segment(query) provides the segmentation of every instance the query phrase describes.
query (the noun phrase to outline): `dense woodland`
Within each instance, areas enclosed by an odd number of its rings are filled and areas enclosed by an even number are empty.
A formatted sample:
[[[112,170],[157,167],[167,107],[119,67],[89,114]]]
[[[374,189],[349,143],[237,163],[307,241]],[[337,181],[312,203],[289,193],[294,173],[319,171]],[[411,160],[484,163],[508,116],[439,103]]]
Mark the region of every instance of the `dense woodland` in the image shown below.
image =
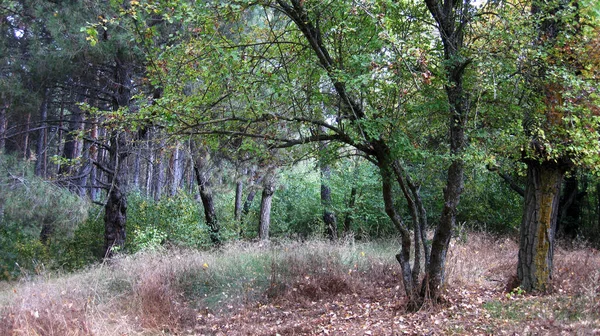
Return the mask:
[[[515,286],[527,292],[546,291],[552,278],[555,243],[600,245],[600,94],[600,5],[595,0],[406,0],[315,1],[311,0],[205,1],[167,0],[2,0],[0,8],[0,279],[12,280],[48,269],[73,270],[125,253],[174,247],[217,249],[231,241],[305,240],[320,236],[333,242],[397,237],[398,283],[410,309],[443,296],[447,255],[451,239],[475,230],[512,237],[519,243]]]

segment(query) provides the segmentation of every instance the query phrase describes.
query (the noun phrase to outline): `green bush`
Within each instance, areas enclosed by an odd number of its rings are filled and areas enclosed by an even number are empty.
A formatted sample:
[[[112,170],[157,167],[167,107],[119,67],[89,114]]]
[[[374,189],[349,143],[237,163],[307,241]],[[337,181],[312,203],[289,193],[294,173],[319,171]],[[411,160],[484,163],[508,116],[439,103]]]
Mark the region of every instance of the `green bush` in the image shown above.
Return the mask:
[[[179,246],[192,247],[200,247],[209,246],[208,229],[204,223],[201,205],[190,195],[182,192],[173,197],[166,197],[157,202],[138,193],[134,193],[129,196],[126,248],[130,251],[137,251],[150,247],[154,248],[162,244],[167,243]]]
[[[11,156],[1,155],[0,160],[0,231],[0,279],[11,279],[30,272],[38,272],[46,268],[56,268],[62,265],[61,259],[65,244],[72,239],[80,223],[85,222],[89,211],[90,203],[64,188],[35,176],[30,163],[21,161]],[[40,234],[44,225],[51,234],[49,240],[44,245],[40,240]]]

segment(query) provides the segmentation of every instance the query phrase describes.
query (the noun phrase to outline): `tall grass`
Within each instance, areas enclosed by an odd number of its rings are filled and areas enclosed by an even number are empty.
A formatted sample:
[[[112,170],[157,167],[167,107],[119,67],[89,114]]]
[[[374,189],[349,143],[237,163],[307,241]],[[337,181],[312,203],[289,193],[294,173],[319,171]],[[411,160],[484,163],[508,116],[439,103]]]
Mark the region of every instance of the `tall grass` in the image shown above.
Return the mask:
[[[400,269],[394,258],[398,245],[395,241],[356,242],[351,239],[338,244],[317,240],[302,242],[284,240],[267,244],[238,242],[229,244],[218,251],[206,252],[182,249],[145,252],[119,257],[107,263],[70,275],[47,274],[27,281],[0,284],[0,335],[139,335],[182,334],[205,322],[206,316],[224,314],[266,303],[274,303],[284,300],[310,304],[321,299],[330,299],[339,294],[355,293],[360,296],[375,287],[401,291]],[[513,241],[474,234],[470,234],[465,243],[453,242],[448,261],[448,287],[481,286],[487,284],[504,285],[515,271],[517,246]],[[599,306],[599,282],[600,256],[596,250],[557,250],[555,281],[556,292],[562,291],[581,297],[579,311],[593,317]],[[573,272],[583,272],[580,278],[571,278]]]
[[[198,312],[222,312],[239,308],[245,305],[286,298],[297,300],[312,300],[355,290],[363,284],[370,284],[377,279],[392,279],[398,270],[393,258],[394,242],[362,243],[348,242],[334,245],[324,241],[315,240],[307,242],[282,241],[264,245],[253,243],[233,243],[216,252],[204,252],[193,250],[178,250],[143,252],[128,256],[123,256],[109,262],[75,274],[61,276],[49,275],[20,283],[3,283],[0,294],[1,316],[0,335],[111,335],[157,333],[177,333],[197,323]]]

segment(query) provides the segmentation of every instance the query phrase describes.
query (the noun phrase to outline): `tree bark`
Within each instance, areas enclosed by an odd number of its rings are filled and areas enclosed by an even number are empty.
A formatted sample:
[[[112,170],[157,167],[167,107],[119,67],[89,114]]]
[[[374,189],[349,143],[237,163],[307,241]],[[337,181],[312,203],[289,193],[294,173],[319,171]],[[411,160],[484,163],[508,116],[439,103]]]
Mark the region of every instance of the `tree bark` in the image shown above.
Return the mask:
[[[164,165],[165,157],[164,147],[165,145],[165,140],[161,138],[158,151],[155,157],[157,161],[157,167],[154,172],[155,173],[153,186],[154,190],[153,192],[154,200],[158,202],[162,196],[162,192],[165,180],[165,163]]]
[[[446,71],[447,81],[445,88],[450,115],[449,120],[449,128],[450,132],[449,141],[452,160],[447,172],[447,179],[444,191],[444,203],[441,216],[432,241],[431,252],[421,290],[421,298],[429,297],[435,301],[440,297],[445,278],[445,263],[453,228],[456,220],[456,211],[464,186],[464,164],[462,156],[466,142],[465,130],[470,107],[469,97],[463,86],[464,73],[471,60],[466,58],[461,54],[464,46],[464,30],[470,19],[470,1],[466,0],[448,1],[424,0],[429,11],[436,22],[438,30],[444,51],[444,66]]]
[[[416,284],[414,280],[412,268],[410,262],[411,246],[412,244],[409,231],[400,215],[395,208],[393,192],[393,175],[390,161],[385,159],[379,161],[379,167],[382,180],[382,191],[386,213],[394,225],[400,233],[401,239],[401,251],[395,256],[401,267],[404,289],[408,299],[408,304],[411,309],[415,308],[419,305],[419,301],[417,297]]]
[[[236,222],[241,222],[242,216],[242,201],[243,185],[243,181],[239,179],[236,183],[235,203],[234,206],[234,217]]]
[[[175,147],[173,153],[171,157],[170,168],[170,196],[175,196],[179,189],[182,177],[182,165],[180,143],[176,141]]]
[[[132,181],[133,186],[135,190],[140,190],[140,186],[141,166],[141,154],[139,149],[135,154],[133,166]]]
[[[105,171],[104,172],[110,186],[108,192],[105,208],[104,225],[105,223],[105,257],[112,257],[115,248],[124,248],[126,235],[127,205],[127,173],[125,159],[129,155],[127,133],[117,130],[113,130],[110,135],[110,140],[108,152],[108,167],[97,166]],[[131,75],[129,67],[118,57],[115,57],[114,76],[114,81],[117,85],[113,95],[113,109],[117,110],[123,107],[128,107],[131,99]]]
[[[121,249],[125,246],[127,213],[126,172],[123,162],[126,156],[123,150],[126,145],[125,135],[117,131],[113,131],[110,138],[109,160],[108,165],[104,170],[106,176],[110,184],[106,201],[105,208],[104,222],[105,226],[105,257],[109,258],[113,256],[115,249]]]
[[[152,139],[152,133],[154,133],[150,130],[146,133],[146,137],[147,151],[149,156],[147,160],[146,170],[145,189],[147,198],[152,196],[153,185],[154,167],[154,151]]]
[[[525,203],[520,232],[520,243],[517,273],[522,289],[526,291],[541,290],[546,290],[552,274],[554,239],[561,185],[564,173],[556,164],[545,162],[527,162],[527,183],[525,193]]]
[[[521,288],[526,291],[545,291],[552,276],[554,240],[558,216],[560,189],[565,171],[573,166],[571,160],[566,157],[550,160],[545,159],[546,150],[544,143],[532,136],[530,145],[539,160],[533,159],[524,160],[527,165],[527,182],[524,200],[524,209],[520,232],[519,258],[517,268],[517,273]],[[563,30],[565,17],[558,13],[566,7],[561,3],[541,0],[532,2],[531,11],[533,15],[540,15],[540,20],[534,20],[538,30],[538,38],[533,42],[545,52],[557,49],[557,38]],[[561,112],[556,112],[562,108],[564,87],[548,75],[548,68],[544,65],[537,70],[535,82],[530,83],[543,94],[545,108],[544,112],[546,121],[541,127],[546,131],[561,124],[563,116]],[[554,57],[551,52],[545,62],[552,61]],[[525,127],[526,133],[529,137],[533,134],[529,128]]]
[[[422,205],[419,193],[414,191],[417,190],[410,179],[409,175],[404,170],[397,159],[393,164],[393,168],[396,179],[400,187],[407,202],[413,225],[414,257],[413,268],[412,272],[413,278],[413,283],[417,284],[421,275],[422,265],[422,260],[427,254],[425,243],[423,239],[423,232],[422,224],[424,220],[420,218],[421,212],[418,205]]]
[[[98,173],[98,169],[92,164],[90,174],[90,183],[91,185],[89,189],[89,196],[92,201],[98,200],[99,189],[97,187],[99,178]],[[92,144],[89,150],[90,152],[90,160],[93,162],[98,162],[99,158],[99,152],[98,154],[99,149],[96,144]],[[92,128],[91,137],[94,141],[98,139],[98,125],[97,120],[94,120]]]
[[[260,240],[269,240],[270,217],[271,215],[272,200],[274,193],[275,189],[274,180],[274,176],[267,176],[264,181],[261,203],[259,221],[259,225],[258,236]]]
[[[74,104],[71,109],[71,115],[69,120],[68,127],[69,131],[65,133],[64,137],[65,139],[65,143],[63,149],[63,157],[68,160],[72,160],[76,159],[80,155],[78,150],[80,141],[75,134],[76,132],[80,130],[83,120],[83,114],[79,107]],[[59,171],[59,175],[66,177],[73,175],[73,165],[69,163],[61,165]]]
[[[335,214],[332,208],[331,187],[330,188],[331,175],[331,171],[330,167],[326,164],[321,163],[320,167],[321,173],[321,188],[320,192],[321,198],[321,204],[323,208],[323,220],[325,225],[326,233],[327,237],[332,241],[336,241],[338,238],[337,222]]]
[[[217,246],[221,244],[220,229],[215,209],[213,196],[210,187],[206,157],[209,154],[202,152],[197,159],[194,169],[199,190],[200,197],[204,210],[206,224],[209,228],[209,235],[212,243]]]

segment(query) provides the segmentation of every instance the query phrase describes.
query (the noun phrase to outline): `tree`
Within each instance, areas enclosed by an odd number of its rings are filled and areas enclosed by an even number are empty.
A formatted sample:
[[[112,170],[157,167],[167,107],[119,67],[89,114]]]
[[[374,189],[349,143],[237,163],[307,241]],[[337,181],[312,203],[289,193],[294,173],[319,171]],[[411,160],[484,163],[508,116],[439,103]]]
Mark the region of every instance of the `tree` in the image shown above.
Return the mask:
[[[596,130],[597,98],[594,93],[598,78],[596,70],[598,62],[597,56],[589,52],[589,48],[597,37],[597,20],[591,10],[581,10],[578,2],[546,1],[533,1],[522,7],[507,5],[498,7],[498,16],[489,18],[481,23],[481,28],[492,31],[487,43],[491,42],[495,45],[487,49],[486,63],[493,75],[486,80],[492,80],[489,91],[481,96],[487,101],[488,111],[486,123],[494,141],[477,140],[496,149],[490,160],[496,162],[496,155],[513,162],[525,180],[525,188],[520,188],[510,176],[498,170],[499,175],[524,197],[523,214],[520,227],[520,246],[517,272],[521,288],[527,291],[547,289],[552,273],[553,249],[560,204],[560,191],[565,175],[577,167],[597,170],[598,134]],[[494,111],[494,105],[501,109]]]
[[[595,89],[587,85],[599,79],[587,70],[595,68],[597,61],[580,53],[586,48],[579,44],[598,37],[585,36],[595,31],[584,28],[585,12],[580,10],[578,2],[571,3],[559,1],[533,0],[530,10],[538,33],[533,46],[544,54],[540,59],[529,60],[541,62],[540,66],[531,66],[528,81],[539,93],[534,96],[538,102],[525,114],[524,129],[529,139],[529,143],[524,154],[524,161],[527,166],[527,178],[523,219],[521,224],[519,258],[517,270],[521,288],[527,291],[547,289],[552,275],[554,244],[560,199],[560,188],[566,172],[578,165],[598,166],[594,157],[598,151],[598,139],[594,119],[589,116],[595,114],[597,109],[593,93]]]
[[[413,20],[412,16],[423,18],[423,7],[389,1],[374,5],[333,2],[326,4],[293,0],[252,3],[224,3],[213,8],[208,4],[198,10],[196,15],[182,14],[186,5],[170,9],[170,15],[181,15],[201,26],[202,34],[182,37],[176,48],[157,51],[153,71],[166,92],[160,103],[146,110],[145,115],[159,116],[176,132],[227,137],[244,137],[242,147],[260,143],[269,148],[285,149],[313,142],[324,142],[334,150],[352,147],[379,168],[386,213],[401,234],[402,250],[398,256],[406,293],[411,303],[418,307],[419,294],[438,298],[443,281],[443,267],[462,185],[464,132],[469,101],[463,92],[462,75],[470,61],[462,52],[464,29],[472,14],[468,3],[445,6],[431,0],[429,5],[443,37],[440,63],[449,77],[442,80],[450,112],[450,123],[442,122],[450,131],[451,156],[445,206],[431,252],[425,242],[426,213],[420,198],[418,183],[414,182],[403,165],[419,155],[408,122],[417,117],[416,107],[439,88],[432,85],[431,74],[424,51],[407,54],[405,44],[397,40],[414,38],[424,48],[430,46],[434,33]],[[411,227],[405,223],[399,211],[395,188],[400,188],[402,197],[410,204]],[[445,119],[446,108],[438,101],[431,118]],[[424,285],[419,284],[424,264],[429,259]],[[256,24],[251,27],[241,26],[238,20],[243,17]],[[208,9],[215,10],[219,18],[210,17]],[[380,17],[390,17],[389,23],[380,21]],[[417,257],[411,265],[411,253]],[[442,99],[437,92],[433,99]],[[435,55],[441,50],[430,50]]]
[[[258,238],[261,240],[269,240],[269,232],[271,217],[271,213],[272,201],[275,190],[275,173],[271,168],[266,174],[263,180],[263,188],[260,208],[259,219]]]

